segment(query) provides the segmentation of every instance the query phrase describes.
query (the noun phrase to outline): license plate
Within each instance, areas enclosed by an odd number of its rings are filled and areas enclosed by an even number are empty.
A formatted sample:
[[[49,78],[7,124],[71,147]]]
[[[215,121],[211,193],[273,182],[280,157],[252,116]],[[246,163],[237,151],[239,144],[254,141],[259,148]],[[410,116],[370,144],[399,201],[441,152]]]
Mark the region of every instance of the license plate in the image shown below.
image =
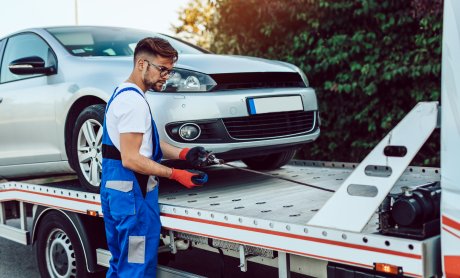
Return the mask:
[[[250,115],[269,113],[278,112],[299,111],[303,110],[303,105],[301,96],[295,96],[271,97],[247,98],[248,111]]]

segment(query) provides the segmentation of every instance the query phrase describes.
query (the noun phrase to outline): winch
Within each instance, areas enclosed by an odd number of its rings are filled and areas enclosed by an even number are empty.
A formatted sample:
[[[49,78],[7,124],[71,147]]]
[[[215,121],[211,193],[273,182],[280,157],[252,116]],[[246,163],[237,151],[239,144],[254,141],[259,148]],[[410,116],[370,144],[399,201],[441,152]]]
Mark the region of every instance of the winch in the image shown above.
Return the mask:
[[[440,211],[441,187],[439,181],[414,188],[404,187],[401,188],[402,192],[397,194],[390,194],[381,206],[379,213],[379,221],[381,233],[385,234],[403,236],[422,239],[439,233],[440,222]]]

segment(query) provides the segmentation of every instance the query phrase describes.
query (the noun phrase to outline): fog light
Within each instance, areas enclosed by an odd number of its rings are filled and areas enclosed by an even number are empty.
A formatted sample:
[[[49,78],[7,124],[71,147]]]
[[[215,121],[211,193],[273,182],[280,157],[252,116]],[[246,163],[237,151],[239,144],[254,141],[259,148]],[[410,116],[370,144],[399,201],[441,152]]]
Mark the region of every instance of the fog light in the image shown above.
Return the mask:
[[[195,124],[191,123],[185,123],[187,124],[183,124],[179,129],[179,136],[183,139],[189,141],[195,140],[196,139],[200,136],[201,132],[201,130],[199,126]]]

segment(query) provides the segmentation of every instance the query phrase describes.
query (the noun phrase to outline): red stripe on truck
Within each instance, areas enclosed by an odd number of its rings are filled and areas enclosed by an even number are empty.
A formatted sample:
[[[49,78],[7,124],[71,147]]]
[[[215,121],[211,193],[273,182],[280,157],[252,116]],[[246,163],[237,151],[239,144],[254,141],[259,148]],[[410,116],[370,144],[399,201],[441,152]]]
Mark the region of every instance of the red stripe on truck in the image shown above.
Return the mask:
[[[43,196],[50,197],[67,200],[79,202],[86,203],[94,205],[100,205],[101,203],[96,201],[92,201],[83,199],[74,198],[61,195],[57,195],[40,192],[32,191],[30,191],[22,189],[12,188],[14,189],[9,189],[1,190],[0,193],[5,192],[13,192],[13,191],[26,193],[31,194],[39,195]],[[58,191],[62,189],[58,188],[56,190]],[[26,200],[25,200],[26,202],[28,201]]]
[[[455,229],[459,231],[460,231],[460,223],[452,219],[447,217],[448,216],[443,215],[442,218],[442,224],[443,224],[450,227]]]

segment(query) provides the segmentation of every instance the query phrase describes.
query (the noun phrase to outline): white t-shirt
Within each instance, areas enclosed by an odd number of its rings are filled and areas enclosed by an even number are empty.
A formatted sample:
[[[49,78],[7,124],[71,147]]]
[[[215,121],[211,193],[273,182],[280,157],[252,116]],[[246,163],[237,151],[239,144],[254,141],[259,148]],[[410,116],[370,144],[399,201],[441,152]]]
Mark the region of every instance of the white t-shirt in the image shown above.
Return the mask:
[[[117,96],[115,98],[111,103],[106,114],[106,126],[108,134],[114,145],[120,151],[120,133],[143,133],[143,138],[140,150],[140,154],[146,157],[151,157],[153,152],[152,139],[152,131],[150,111],[143,92],[137,85],[130,83],[123,83],[118,87],[117,92],[127,87],[133,87],[143,94],[141,95],[132,90],[123,92]]]

